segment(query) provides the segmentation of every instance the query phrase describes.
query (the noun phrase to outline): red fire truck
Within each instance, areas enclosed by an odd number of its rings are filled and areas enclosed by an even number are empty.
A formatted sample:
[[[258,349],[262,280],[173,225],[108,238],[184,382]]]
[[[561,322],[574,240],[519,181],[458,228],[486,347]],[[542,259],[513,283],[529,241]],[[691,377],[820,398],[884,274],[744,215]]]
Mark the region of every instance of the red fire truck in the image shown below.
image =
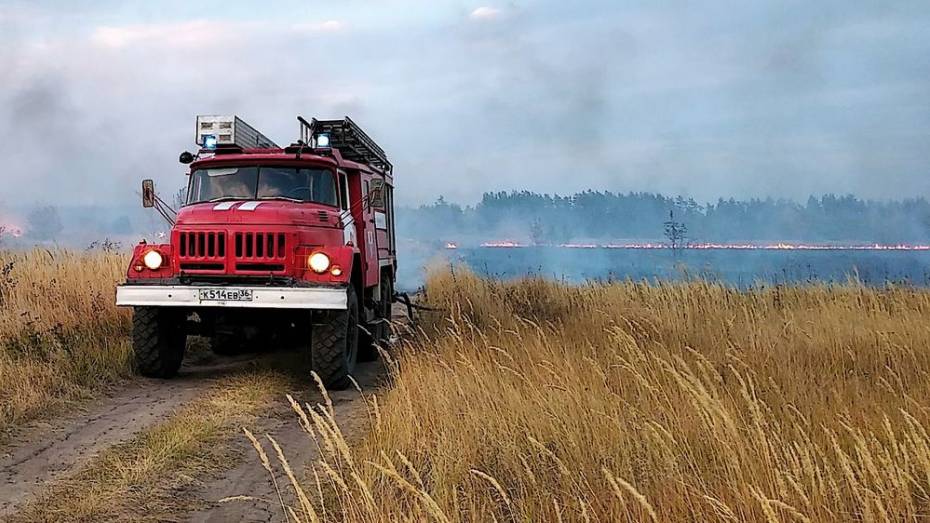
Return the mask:
[[[189,334],[209,336],[214,352],[235,352],[245,345],[294,344],[309,356],[310,364],[328,387],[344,389],[357,361],[377,357],[377,345],[387,341],[396,269],[392,166],[382,148],[348,117],[341,120],[300,119],[300,140],[283,149],[236,116],[198,116],[196,122],[197,153],[182,153],[179,161],[190,166],[186,202],[176,213],[156,195],[151,180],[143,181],[143,206],[155,208],[173,223],[168,244],[137,244],[128,269],[126,283],[117,287],[117,305],[133,307],[133,346],[138,369],[145,376],[168,378],[178,373]]]

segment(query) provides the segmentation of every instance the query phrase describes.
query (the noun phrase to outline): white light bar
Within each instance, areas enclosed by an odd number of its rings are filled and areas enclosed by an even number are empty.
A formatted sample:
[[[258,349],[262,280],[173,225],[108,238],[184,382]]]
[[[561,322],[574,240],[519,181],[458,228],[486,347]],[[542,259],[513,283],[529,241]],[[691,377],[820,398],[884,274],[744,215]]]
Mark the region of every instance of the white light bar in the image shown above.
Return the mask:
[[[279,148],[276,144],[264,135],[235,115],[198,115],[196,119],[195,136],[195,143],[203,148],[209,144],[217,146],[233,145],[245,148]]]

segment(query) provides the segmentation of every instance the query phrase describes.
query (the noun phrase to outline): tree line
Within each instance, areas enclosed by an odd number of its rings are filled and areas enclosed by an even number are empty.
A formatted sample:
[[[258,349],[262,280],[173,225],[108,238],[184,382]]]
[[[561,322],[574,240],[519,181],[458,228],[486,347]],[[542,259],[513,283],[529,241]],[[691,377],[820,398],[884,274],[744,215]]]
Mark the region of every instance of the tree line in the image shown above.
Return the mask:
[[[663,239],[671,213],[676,221],[686,227],[689,242],[775,241],[910,243],[930,241],[930,203],[922,197],[892,201],[864,200],[851,195],[811,196],[805,203],[784,199],[720,199],[712,203],[700,203],[692,199],[649,193],[618,193],[591,190],[571,195],[553,195],[522,191],[485,193],[480,201],[472,206],[462,206],[440,198],[431,204],[397,209],[399,235],[424,240],[445,240],[463,236],[493,239],[516,238],[552,243],[592,239]]]

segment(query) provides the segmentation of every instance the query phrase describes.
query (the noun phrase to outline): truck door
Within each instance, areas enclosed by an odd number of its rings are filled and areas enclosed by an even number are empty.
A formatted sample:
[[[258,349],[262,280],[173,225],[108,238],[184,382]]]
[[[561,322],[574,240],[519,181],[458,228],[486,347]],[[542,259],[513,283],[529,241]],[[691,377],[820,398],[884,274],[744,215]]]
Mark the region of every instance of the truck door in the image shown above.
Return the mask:
[[[373,218],[379,260],[389,260],[394,253],[393,236],[393,217],[391,201],[391,187],[383,179],[377,178],[372,178],[372,195],[370,199],[373,213]]]
[[[338,172],[338,182],[340,197],[340,204],[343,216],[343,232],[345,245],[353,245],[360,248],[357,239],[357,227],[354,210],[351,206],[350,202],[351,200],[347,172],[340,170]]]

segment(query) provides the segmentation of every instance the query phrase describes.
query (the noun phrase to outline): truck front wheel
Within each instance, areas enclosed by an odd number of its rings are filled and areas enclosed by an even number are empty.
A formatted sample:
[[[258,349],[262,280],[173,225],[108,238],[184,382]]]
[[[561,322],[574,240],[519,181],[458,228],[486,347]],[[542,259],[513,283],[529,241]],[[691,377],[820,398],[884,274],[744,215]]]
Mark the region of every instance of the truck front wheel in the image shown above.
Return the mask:
[[[184,329],[185,316],[177,311],[158,307],[135,307],[133,317],[133,347],[137,371],[144,376],[156,378],[172,378],[180,368],[184,353],[186,340],[186,333]]]
[[[326,387],[335,390],[343,390],[351,384],[349,377],[354,370],[358,354],[359,337],[358,324],[358,303],[355,288],[351,284],[347,289],[347,309],[335,311],[314,311],[311,334],[311,367],[320,377]]]

